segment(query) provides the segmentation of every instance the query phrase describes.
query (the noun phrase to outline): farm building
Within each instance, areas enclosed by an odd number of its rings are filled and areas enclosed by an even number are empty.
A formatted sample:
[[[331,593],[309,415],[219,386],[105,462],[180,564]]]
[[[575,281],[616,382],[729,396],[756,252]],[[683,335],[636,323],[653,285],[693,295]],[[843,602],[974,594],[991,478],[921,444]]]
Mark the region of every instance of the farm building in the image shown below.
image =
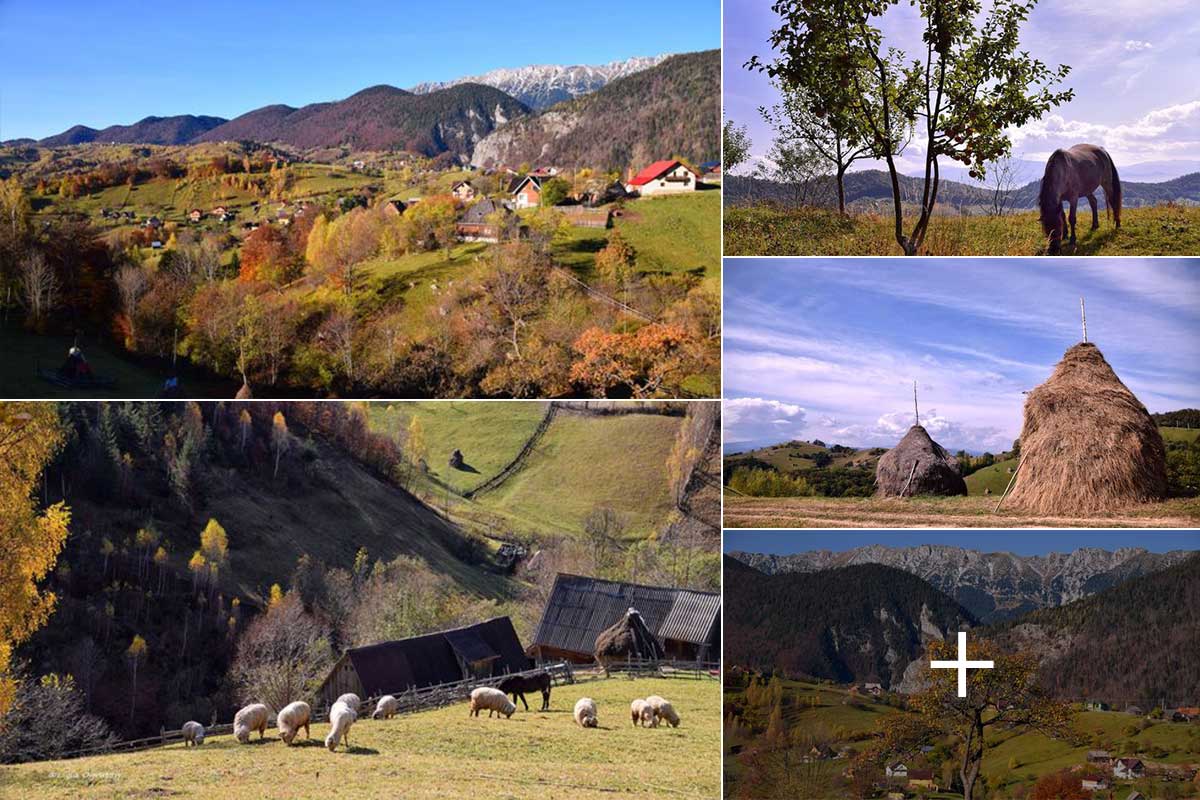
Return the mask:
[[[508,617],[497,617],[475,625],[346,650],[319,687],[317,702],[328,707],[342,694],[352,692],[365,699],[387,693],[398,694],[413,688],[421,688],[473,678],[489,677],[525,670],[532,666],[521,645],[511,621]]]
[[[626,616],[631,608],[637,609],[645,625],[655,636],[669,659],[717,661],[720,654],[720,594],[716,593],[648,586],[559,573],[556,579],[528,653],[539,660],[565,659],[579,663],[593,662],[597,637]]]
[[[1047,381],[1030,392],[1025,402],[1023,427],[1020,435],[1021,455],[1009,497],[1009,507],[1037,514],[1097,514],[1165,498],[1167,490],[1165,446],[1162,437],[1145,407],[1121,381],[1094,344],[1085,341],[1070,347]]]
[[[695,170],[678,160],[661,160],[653,163],[633,176],[626,188],[630,192],[636,191],[645,196],[678,193],[697,190],[699,176]]]
[[[885,766],[885,777],[892,779],[907,779],[909,774],[908,767],[901,761],[896,763]]]
[[[934,782],[934,775],[932,769],[913,769],[908,772],[908,786],[915,788],[923,788],[935,790],[937,788]]]
[[[403,214],[407,207],[406,203],[402,200],[393,198],[385,201],[383,207],[384,212],[391,216],[399,216]]]
[[[489,217],[495,214],[500,214],[505,220],[513,217],[511,210],[491,199],[484,199],[469,208],[456,224],[456,231],[459,238],[464,241],[478,241],[494,243],[500,240],[500,232],[494,220],[489,221]]]
[[[540,205],[542,185],[545,177],[537,175],[527,175],[527,176],[515,178],[510,185],[510,193],[513,195],[517,209],[536,207]]]
[[[700,164],[699,168],[702,175],[721,175],[721,165],[720,161],[709,161]]]
[[[1089,750],[1086,757],[1087,761],[1094,764],[1103,764],[1107,765],[1111,760],[1111,756],[1109,752],[1105,750]]]
[[[1108,782],[1102,778],[1098,779],[1088,779],[1084,778],[1081,783],[1081,788],[1085,791],[1100,791],[1107,790],[1109,786]]]
[[[198,209],[193,209],[189,211],[188,217],[191,222],[195,223],[200,222],[203,218],[203,214],[202,210]]]
[[[1145,773],[1145,767],[1141,760],[1133,758],[1120,758],[1113,762],[1113,774],[1114,778],[1127,779],[1133,779],[1142,777]]]
[[[472,202],[476,196],[476,192],[472,184],[468,181],[461,181],[453,185],[451,193],[455,199],[464,204]]]

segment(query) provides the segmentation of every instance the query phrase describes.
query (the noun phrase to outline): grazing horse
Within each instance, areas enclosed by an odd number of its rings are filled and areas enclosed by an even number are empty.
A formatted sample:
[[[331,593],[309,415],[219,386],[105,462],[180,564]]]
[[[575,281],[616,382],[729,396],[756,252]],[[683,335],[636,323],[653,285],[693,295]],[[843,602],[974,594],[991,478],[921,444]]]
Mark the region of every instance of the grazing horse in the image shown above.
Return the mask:
[[[1076,209],[1079,197],[1086,197],[1092,210],[1092,230],[1099,228],[1096,192],[1097,188],[1104,188],[1107,209],[1113,216],[1116,228],[1120,229],[1120,218],[1122,191],[1116,167],[1108,153],[1101,147],[1089,144],[1079,144],[1065,150],[1056,150],[1049,158],[1042,181],[1039,200],[1041,225],[1049,240],[1048,254],[1059,254],[1067,221],[1062,208],[1062,201],[1068,201],[1070,208],[1070,244],[1076,244]]]
[[[512,694],[514,704],[519,698],[527,712],[529,707],[525,697],[526,692],[540,691],[543,699],[541,710],[545,711],[549,710],[549,705],[551,689],[551,678],[548,672],[543,671],[530,675],[516,675],[505,678],[496,687],[507,694]]]

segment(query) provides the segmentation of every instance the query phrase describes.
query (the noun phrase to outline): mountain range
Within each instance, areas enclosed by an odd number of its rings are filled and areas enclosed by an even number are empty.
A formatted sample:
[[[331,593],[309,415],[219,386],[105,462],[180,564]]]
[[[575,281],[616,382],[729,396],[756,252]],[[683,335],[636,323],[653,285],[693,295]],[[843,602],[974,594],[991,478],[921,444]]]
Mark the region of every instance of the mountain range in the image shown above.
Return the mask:
[[[950,631],[974,628],[973,636],[991,639],[1004,651],[1026,650],[1038,655],[1041,682],[1059,696],[1075,699],[1090,697],[1125,703],[1152,703],[1167,698],[1173,703],[1196,705],[1200,667],[1193,654],[1200,651],[1200,624],[1194,612],[1200,604],[1200,552],[1174,551],[1154,562],[1144,550],[1130,548],[1109,552],[1086,547],[1073,553],[1021,558],[1023,564],[985,557],[1009,554],[980,554],[955,548],[860,548],[852,562],[874,550],[891,550],[908,569],[861,562],[848,564],[817,550],[815,562],[828,565],[811,571],[781,571],[769,574],[744,562],[751,561],[767,571],[781,566],[771,556],[735,553],[725,556],[725,659],[729,664],[847,683],[873,681],[905,694],[919,688],[925,646],[932,640],[948,638]],[[1051,583],[1062,579],[1064,604],[1046,606],[1019,616],[978,626],[971,611],[909,569],[937,562],[943,573],[955,573],[960,556],[968,573],[993,569],[1037,574]]]
[[[532,65],[514,68],[501,68],[478,75],[440,82],[423,82],[411,87],[414,94],[425,94],[465,83],[474,83],[494,87],[510,95],[535,111],[542,111],[557,103],[568,100],[599,90],[612,81],[655,66],[669,56],[661,55],[650,57],[635,57],[599,65]]]
[[[807,573],[859,564],[882,564],[916,575],[956,600],[975,617],[985,624],[1009,620],[1038,609],[1060,606],[1094,594],[1134,577],[1150,574],[1184,561],[1191,552],[1180,550],[1156,554],[1140,548],[1124,548],[1113,551],[1085,547],[1069,553],[1051,553],[1040,556],[1023,556],[1007,552],[991,553],[945,545],[927,545],[900,548],[870,545],[841,552],[823,550],[784,555],[733,552],[730,556],[766,574]]]
[[[1200,171],[1157,183],[1122,180],[1123,207],[1136,207],[1168,202],[1187,204],[1200,204]],[[797,204],[797,192],[793,186],[772,180],[732,175],[726,175],[724,180],[726,201],[738,203],[770,201],[785,205]],[[864,170],[847,173],[844,179],[847,204],[859,207],[892,203],[892,188],[888,173],[881,170]],[[975,184],[943,179],[939,181],[938,206],[941,211],[970,213],[990,210],[994,191]],[[1039,178],[1013,189],[1009,196],[1008,208],[1015,210],[1035,209],[1041,182]],[[904,202],[918,202],[922,192],[922,179],[901,175],[900,179],[901,197]],[[831,203],[836,196],[832,177],[819,180],[808,196],[824,198]],[[1101,209],[1106,206],[1102,191],[1097,196]]]
[[[720,157],[720,50],[711,50],[672,56],[657,65],[612,81],[598,91],[552,106],[541,113],[515,121],[479,141],[471,160],[476,165],[535,163],[615,168],[673,157],[688,158],[698,163]]]

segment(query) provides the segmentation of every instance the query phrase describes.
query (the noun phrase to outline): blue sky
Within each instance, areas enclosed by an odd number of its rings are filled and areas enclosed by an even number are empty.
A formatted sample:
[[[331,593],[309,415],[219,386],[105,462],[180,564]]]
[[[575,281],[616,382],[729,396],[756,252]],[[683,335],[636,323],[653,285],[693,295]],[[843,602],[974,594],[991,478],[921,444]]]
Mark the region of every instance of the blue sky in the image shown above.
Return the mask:
[[[945,532],[923,531],[857,531],[853,532],[821,531],[806,532],[790,531],[725,530],[724,535],[724,553],[739,551],[782,555],[815,550],[843,551],[866,545],[883,545],[893,547],[908,547],[920,545],[948,545],[988,552],[1010,552],[1022,555],[1042,555],[1053,552],[1063,553],[1086,547],[1114,550],[1121,548],[1139,547],[1154,552],[1200,549],[1200,532],[1097,531],[1075,532],[1038,531],[1034,532],[996,531]]]
[[[1044,0],[1032,11],[1021,45],[1047,64],[1069,64],[1073,69],[1066,84],[1074,88],[1077,97],[1015,135],[1013,152],[1021,158],[1042,161],[1056,148],[1086,141],[1108,147],[1119,167],[1147,161],[1185,160],[1184,172],[1200,169],[1200,42],[1200,19],[1194,0]],[[770,129],[760,121],[756,108],[776,101],[767,77],[741,68],[752,54],[770,61],[769,34],[779,23],[771,10],[772,0],[725,0],[725,115],[739,123],[750,123],[755,155],[764,155],[770,148]],[[913,55],[920,44],[919,19],[908,3],[899,3],[889,11],[881,27],[890,42]],[[902,167],[908,171],[917,163],[918,155],[907,155]]]
[[[1200,260],[1148,259],[738,259],[724,261],[725,318],[724,323],[725,447],[730,452],[753,445],[799,439],[858,446],[893,446],[912,423],[912,381],[918,382],[922,423],[944,447],[975,452],[1007,450],[1020,432],[1024,392],[1044,382],[1066,349],[1081,340],[1079,296],[1086,298],[1089,340],[1098,346],[1121,379],[1153,413],[1200,406]]]
[[[264,105],[282,103],[295,106],[344,97],[371,85],[386,83],[404,88],[425,80],[441,80],[531,64],[593,64],[633,57],[720,47],[720,0],[613,0],[579,3],[526,0],[517,3],[443,2],[232,2],[228,0],[153,4],[123,2],[0,0],[0,138],[45,137],[79,123],[96,127],[132,123],[148,115],[205,114],[229,118]]]

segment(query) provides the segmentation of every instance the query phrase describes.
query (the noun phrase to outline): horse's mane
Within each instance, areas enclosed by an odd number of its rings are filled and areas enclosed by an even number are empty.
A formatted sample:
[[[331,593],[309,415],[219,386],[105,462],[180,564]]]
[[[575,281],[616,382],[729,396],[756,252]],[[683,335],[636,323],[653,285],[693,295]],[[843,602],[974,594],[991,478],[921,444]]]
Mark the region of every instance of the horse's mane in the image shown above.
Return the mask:
[[[1061,150],[1057,150],[1049,157],[1041,182],[1039,198],[1040,220],[1045,234],[1050,235],[1057,227],[1062,211],[1061,202],[1052,179],[1052,174],[1066,158]]]

